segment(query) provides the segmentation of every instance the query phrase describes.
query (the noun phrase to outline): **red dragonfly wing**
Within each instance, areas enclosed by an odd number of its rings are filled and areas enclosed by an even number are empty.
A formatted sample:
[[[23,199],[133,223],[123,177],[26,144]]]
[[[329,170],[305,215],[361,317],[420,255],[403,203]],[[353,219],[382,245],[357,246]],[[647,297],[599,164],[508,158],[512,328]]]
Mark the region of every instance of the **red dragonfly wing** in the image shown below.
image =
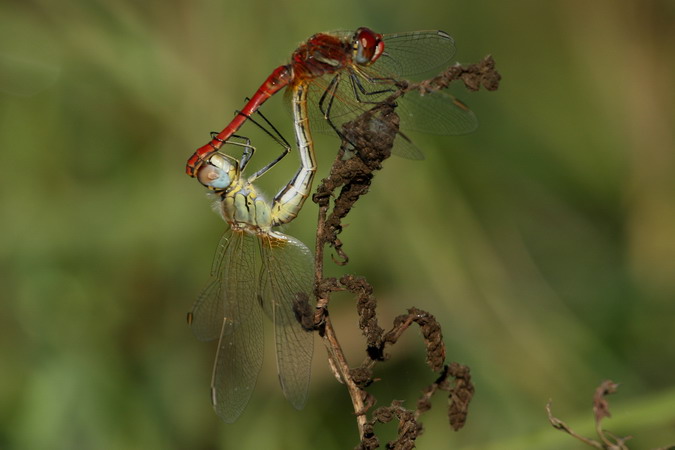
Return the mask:
[[[198,299],[191,313],[191,326],[194,333],[201,340],[219,339],[211,386],[212,400],[215,411],[225,422],[232,423],[239,417],[245,408],[253,391],[262,365],[263,355],[263,342],[262,311],[256,297],[256,287],[260,265],[256,236],[237,230],[229,230],[222,239],[215,257],[212,272],[213,279]]]
[[[455,43],[452,37],[440,30],[429,30],[389,34],[383,36],[385,47],[384,52],[377,61],[370,66],[373,71],[381,76],[390,77],[397,79],[420,80],[437,74],[437,72],[449,66],[456,51]]]
[[[447,33],[440,31],[419,31],[384,35],[385,51],[376,62],[369,66],[350,65],[334,73],[309,80],[308,108],[311,130],[335,135],[334,127],[339,130],[343,125],[387,98],[395,88],[394,81],[404,79],[413,79],[434,75],[449,66],[455,53],[455,42]],[[421,96],[417,93],[410,93],[397,100],[401,134],[395,140],[393,153],[411,159],[423,159],[423,154],[407,137],[409,130],[442,135],[456,135],[471,132],[477,127],[477,119],[469,108],[450,94],[438,92]],[[287,91],[288,96],[293,94],[292,88]]]
[[[313,333],[303,329],[296,317],[293,306],[299,297],[306,297],[311,300],[313,295],[313,256],[303,243],[292,237],[275,232],[268,234],[261,234],[259,242],[263,261],[263,267],[260,280],[263,308],[274,321],[277,364],[279,378],[284,395],[296,409],[301,409],[306,402],[311,370],[311,362],[313,350]]]
[[[378,103],[385,101],[395,87],[392,83],[379,79],[379,75],[370,68],[361,68],[358,73],[350,69],[314,80],[309,87],[308,111],[310,118],[310,130],[328,134],[335,134],[332,124],[339,130],[343,124],[355,118]],[[468,133],[476,129],[478,122],[476,116],[467,106],[450,94],[443,92],[435,92],[422,96],[415,92],[411,92],[397,99],[397,107],[396,111],[400,118],[400,130],[405,136],[411,131],[442,135],[459,135]],[[410,141],[399,135],[395,140],[393,152],[397,155],[411,159],[424,159],[423,153]],[[337,77],[332,87],[329,82]],[[334,99],[331,104],[331,95]]]

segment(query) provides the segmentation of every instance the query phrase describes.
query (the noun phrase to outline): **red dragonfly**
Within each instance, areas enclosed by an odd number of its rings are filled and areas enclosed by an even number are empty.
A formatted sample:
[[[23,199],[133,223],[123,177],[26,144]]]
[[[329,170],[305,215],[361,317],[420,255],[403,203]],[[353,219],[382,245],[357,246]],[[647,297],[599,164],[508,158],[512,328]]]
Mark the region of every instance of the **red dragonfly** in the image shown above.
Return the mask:
[[[187,162],[186,173],[194,178],[202,166],[243,124],[269,98],[284,88],[292,104],[296,136],[302,135],[310,144],[304,151],[313,152],[308,121],[320,131],[333,130],[339,134],[339,126],[381,101],[393,92],[397,81],[431,73],[448,66],[455,52],[454,40],[444,31],[422,31],[382,35],[362,26],[354,32],[332,32],[315,34],[293,52],[290,63],[276,68],[229,124],[209,142],[195,151]],[[397,111],[401,120],[401,128],[443,135],[463,134],[475,130],[478,121],[469,108],[453,96],[443,93],[432,93],[422,96],[415,93],[409,93],[397,100]],[[399,132],[393,152],[412,159],[422,159],[423,155],[403,132]]]

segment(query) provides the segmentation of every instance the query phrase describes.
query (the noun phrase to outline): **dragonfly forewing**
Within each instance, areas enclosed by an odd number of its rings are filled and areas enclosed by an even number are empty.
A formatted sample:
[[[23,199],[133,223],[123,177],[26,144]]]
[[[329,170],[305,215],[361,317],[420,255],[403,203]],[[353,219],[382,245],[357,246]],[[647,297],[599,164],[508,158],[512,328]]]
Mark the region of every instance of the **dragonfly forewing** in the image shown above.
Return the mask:
[[[263,265],[262,275],[260,279],[263,304],[265,311],[274,319],[276,353],[279,378],[284,395],[296,409],[301,409],[305,404],[309,385],[313,347],[313,332],[304,330],[296,317],[294,305],[298,300],[306,301],[312,298],[313,289],[312,256],[307,247],[301,242],[289,236],[274,232],[260,236],[260,242]]]
[[[398,79],[403,78],[410,80],[421,80],[449,66],[456,51],[454,39],[445,32],[437,30],[428,30],[390,34],[385,34],[383,38],[385,45],[384,53],[380,57],[371,67],[373,72]]]
[[[211,384],[212,402],[217,414],[227,423],[234,422],[244,410],[254,389],[262,365],[263,355],[263,336],[262,311],[256,300],[256,291],[260,264],[256,236],[239,230],[229,230],[221,243],[226,243],[218,253],[219,261],[214,261],[214,267],[219,270],[214,274],[216,279],[207,288],[198,301],[193,312],[192,327],[198,337],[206,337],[212,335],[214,323],[218,321],[219,339]],[[212,313],[218,316],[208,317]]]
[[[345,123],[354,119],[361,114],[387,99],[395,90],[394,83],[375,79],[376,74],[367,67],[352,74],[342,73],[323,77],[314,81],[308,86],[309,94],[308,109],[311,130],[331,135],[335,135],[335,129],[340,130]],[[425,133],[441,135],[461,135],[475,130],[478,124],[476,116],[467,106],[453,96],[444,92],[431,92],[423,96],[416,92],[410,92],[396,99],[396,112],[400,118],[400,133],[394,141],[393,154],[409,159],[424,159],[423,153],[406,136],[409,131],[417,131]]]
[[[189,321],[192,331],[199,340],[204,341],[210,341],[219,338],[221,334],[223,317],[225,317],[225,306],[222,279],[227,278],[227,274],[222,272],[221,269],[227,270],[227,266],[223,266],[226,250],[230,242],[230,237],[233,231],[229,230],[222,237],[216,250],[212,264],[211,273],[211,279],[209,283],[199,296],[194,305],[192,310],[189,314]]]

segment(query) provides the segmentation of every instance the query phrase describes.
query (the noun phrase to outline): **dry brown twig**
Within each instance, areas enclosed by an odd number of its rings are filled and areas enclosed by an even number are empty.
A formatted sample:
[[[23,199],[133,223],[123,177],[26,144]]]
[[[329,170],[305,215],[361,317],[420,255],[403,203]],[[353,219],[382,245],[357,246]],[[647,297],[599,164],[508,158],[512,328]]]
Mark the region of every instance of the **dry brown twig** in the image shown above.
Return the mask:
[[[596,432],[601,441],[599,441],[579,435],[573,430],[563,421],[553,416],[551,406],[553,401],[549,401],[546,407],[549,421],[553,427],[569,434],[578,440],[594,448],[610,450],[629,450],[625,442],[631,438],[630,436],[622,438],[617,437],[602,429],[601,423],[604,418],[611,417],[609,409],[609,405],[605,397],[617,391],[618,385],[610,380],[604,380],[596,390],[593,399],[593,406]]]
[[[549,421],[553,427],[567,433],[576,439],[592,447],[605,450],[630,450],[626,443],[632,436],[620,437],[616,436],[602,427],[602,421],[606,418],[611,417],[608,401],[606,397],[617,392],[619,385],[610,380],[605,380],[597,387],[593,397],[593,408],[595,425],[595,429],[599,440],[592,439],[582,436],[577,433],[563,421],[553,416],[551,405],[552,401],[547,402],[546,409],[548,415]],[[675,449],[675,446],[667,446],[655,450],[670,450]]]
[[[399,423],[397,440],[387,443],[387,448],[413,449],[416,438],[424,431],[419,416],[430,409],[432,395],[440,389],[449,393],[449,420],[452,428],[457,431],[464,425],[469,404],[474,391],[468,367],[455,363],[445,365],[445,351],[440,326],[432,315],[416,308],[409,309],[407,313],[396,318],[391,329],[387,331],[380,327],[376,313],[376,304],[372,288],[365,278],[348,275],[339,279],[323,277],[324,250],[326,245],[333,248],[339,259],[336,263],[343,265],[349,261],[338,236],[342,229],[341,222],[359,198],[367,192],[375,172],[381,169],[383,161],[389,157],[398,128],[399,119],[395,111],[395,99],[416,89],[422,94],[445,89],[452,81],[461,80],[469,90],[478,90],[481,86],[489,90],[497,89],[500,77],[495,68],[493,59],[489,56],[479,63],[466,66],[453,66],[438,76],[420,83],[398,83],[396,91],[385,101],[343,126],[343,141],[328,177],[322,181],[312,199],[319,205],[319,213],[315,259],[315,292],[318,301],[313,312],[306,299],[299,299],[295,309],[299,319],[307,329],[317,330],[327,348],[329,363],[337,379],[345,384],[353,404],[361,442],[358,448],[369,449],[380,447],[372,427],[377,423],[385,423],[397,419]],[[435,382],[423,389],[415,410],[408,410],[399,402],[374,410],[369,421],[367,414],[376,401],[365,389],[373,382],[372,371],[376,363],[387,359],[386,348],[396,343],[398,339],[413,323],[419,326],[424,339],[429,367],[438,374]],[[367,358],[360,367],[350,368],[332,325],[328,311],[331,292],[348,291],[356,296],[360,328],[367,342]],[[351,157],[344,157],[348,151]]]

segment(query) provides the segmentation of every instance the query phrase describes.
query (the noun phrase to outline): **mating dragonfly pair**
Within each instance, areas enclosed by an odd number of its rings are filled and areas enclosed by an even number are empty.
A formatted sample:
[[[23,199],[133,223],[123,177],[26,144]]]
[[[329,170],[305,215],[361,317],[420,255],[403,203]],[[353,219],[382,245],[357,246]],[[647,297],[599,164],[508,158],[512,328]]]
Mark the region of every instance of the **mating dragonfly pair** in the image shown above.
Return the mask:
[[[202,340],[219,340],[211,383],[212,403],[218,415],[226,422],[234,422],[247,406],[262,365],[263,352],[262,315],[266,315],[274,321],[278,373],[283,394],[299,410],[306,402],[313,345],[312,332],[303,329],[294,311],[294,305],[301,298],[313,298],[312,254],[300,241],[276,231],[274,227],[290,222],[296,217],[310,193],[316,165],[311,129],[340,133],[341,125],[383,101],[394,91],[399,81],[448,67],[455,52],[454,40],[443,31],[427,31],[382,35],[367,28],[360,28],[354,32],[319,33],[311,37],[293,52],[290,63],[276,68],[221,133],[214,133],[210,142],[196,150],[187,163],[186,172],[218,195],[220,213],[230,228],[221,241],[212,268],[212,281],[203,292],[188,315],[188,320],[196,336]],[[297,144],[301,165],[289,183],[269,202],[259,196],[253,182],[268,171],[290,151],[290,146],[280,135],[269,132],[285,148],[282,154],[247,178],[242,173],[256,150],[248,140],[235,134],[259,109],[266,100],[284,88],[291,103]],[[423,96],[410,92],[396,101],[401,127],[394,144],[394,153],[413,159],[423,159],[422,154],[403,131],[408,129],[437,134],[451,135],[470,132],[477,127],[476,117],[464,104],[452,96],[435,92]],[[220,151],[226,143],[244,148],[240,161]]]

